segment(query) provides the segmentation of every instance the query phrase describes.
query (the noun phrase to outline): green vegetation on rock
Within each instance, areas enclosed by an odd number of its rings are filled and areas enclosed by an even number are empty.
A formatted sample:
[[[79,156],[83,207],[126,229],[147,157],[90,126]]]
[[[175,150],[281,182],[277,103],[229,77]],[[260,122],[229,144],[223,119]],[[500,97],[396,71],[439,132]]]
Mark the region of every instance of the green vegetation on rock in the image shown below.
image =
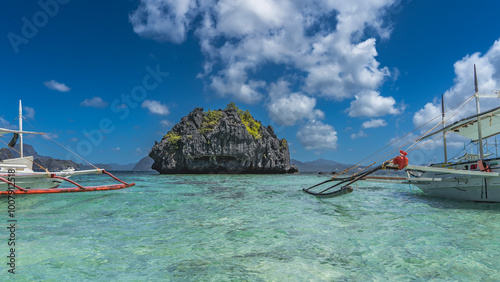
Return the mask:
[[[261,130],[261,123],[255,120],[252,116],[248,110],[244,111],[238,108],[235,104],[235,103],[231,102],[226,106],[226,110],[230,109],[234,109],[237,110],[238,114],[241,118],[242,122],[246,127],[247,131],[256,139],[258,139],[262,137]]]
[[[230,109],[234,109],[238,110],[239,109],[236,105],[236,104],[232,102],[230,103],[226,106],[226,110]]]
[[[178,142],[179,142],[181,138],[180,134],[176,132],[170,131],[163,137],[167,139],[172,148],[177,149],[178,149]]]
[[[248,110],[245,111],[238,109],[238,113],[241,119],[243,124],[245,125],[248,132],[256,139],[258,139],[262,137],[261,130],[260,131],[261,125],[261,123],[256,121],[252,116]]]
[[[284,138],[283,138],[280,143],[281,143],[280,145],[280,149],[286,148],[287,146],[287,140]]]
[[[204,113],[203,121],[199,130],[203,134],[213,131],[213,130],[217,125],[222,117],[222,113],[220,110],[216,110],[212,111],[209,108],[209,111]]]

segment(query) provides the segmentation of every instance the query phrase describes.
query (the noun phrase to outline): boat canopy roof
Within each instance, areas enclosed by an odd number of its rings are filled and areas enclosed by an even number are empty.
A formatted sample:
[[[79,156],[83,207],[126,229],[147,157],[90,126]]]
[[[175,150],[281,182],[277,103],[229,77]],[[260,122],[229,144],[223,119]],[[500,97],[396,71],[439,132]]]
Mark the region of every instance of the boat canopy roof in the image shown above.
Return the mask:
[[[429,134],[419,139],[420,140],[426,139],[439,133],[444,132],[452,132],[460,135],[475,141],[479,140],[477,121],[478,117],[480,118],[481,124],[482,137],[483,139],[491,137],[496,135],[500,133],[500,106],[491,110],[475,115],[465,118],[454,123],[441,129]]]
[[[0,137],[4,135],[5,134],[13,133],[20,134],[36,134],[41,135],[46,133],[39,132],[23,131],[15,130],[0,128]]]

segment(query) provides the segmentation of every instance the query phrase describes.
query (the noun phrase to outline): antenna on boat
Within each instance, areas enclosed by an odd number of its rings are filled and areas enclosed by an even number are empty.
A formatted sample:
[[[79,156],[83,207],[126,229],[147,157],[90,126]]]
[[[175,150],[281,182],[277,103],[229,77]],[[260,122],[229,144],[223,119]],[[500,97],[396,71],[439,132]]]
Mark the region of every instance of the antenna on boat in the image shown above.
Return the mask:
[[[445,163],[448,163],[447,158],[447,152],[446,135],[446,131],[443,130],[443,135],[444,151],[444,155]],[[442,94],[442,126],[444,129],[445,125],[444,121],[445,119],[444,100],[444,94]]]
[[[478,86],[476,69],[476,65],[474,63],[474,68],[475,92],[474,97],[475,95],[476,105],[476,110],[478,115],[477,119],[478,127],[478,138],[480,155],[480,159],[482,160],[484,155],[483,148],[482,132],[481,127],[481,122],[479,114],[480,114],[480,108],[479,99]]]
[[[476,66],[474,63],[474,77],[475,89],[475,93],[478,94],[478,86],[477,75],[476,70]]]
[[[20,99],[19,101],[19,128],[20,134],[19,132],[20,140],[20,158],[24,157],[23,156],[23,135],[22,130],[23,132],[22,121],[23,118],[22,113],[22,104]]]

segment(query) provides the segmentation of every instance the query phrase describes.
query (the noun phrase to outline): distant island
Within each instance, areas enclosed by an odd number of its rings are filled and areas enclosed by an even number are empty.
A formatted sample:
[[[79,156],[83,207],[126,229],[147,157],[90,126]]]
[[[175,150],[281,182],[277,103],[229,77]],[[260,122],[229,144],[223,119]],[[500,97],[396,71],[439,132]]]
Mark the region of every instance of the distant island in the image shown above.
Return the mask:
[[[196,108],[186,116],[168,132],[164,136],[160,142],[156,142],[149,155],[154,160],[152,168],[162,174],[196,174],[217,173],[240,174],[259,173],[263,174],[282,173],[293,173],[298,172],[296,167],[290,165],[289,147],[285,139],[279,139],[275,134],[272,126],[263,126],[260,121],[255,120],[248,110],[244,111],[238,108],[234,103],[230,103],[224,110],[210,110],[206,111],[202,108]]]
[[[25,143],[23,147],[25,157],[26,156],[33,156],[34,163],[39,165],[33,165],[33,171],[44,171],[41,167],[48,169],[50,171],[60,171],[71,167],[77,170],[93,169],[94,167],[88,164],[77,163],[71,160],[67,160],[59,159],[48,156],[39,155],[31,145]],[[123,164],[110,163],[106,164],[99,163],[95,164],[96,167],[110,171],[152,171],[151,166],[153,162],[151,158],[147,156],[142,159],[137,163]],[[18,158],[19,156],[19,143],[13,148],[0,148],[0,161],[5,159]]]
[[[301,161],[294,159],[290,159],[291,167],[296,166],[301,173],[317,173],[330,174],[342,171],[353,166],[350,164],[344,164],[337,162],[320,158],[312,161]],[[93,167],[87,164],[76,163],[75,161],[57,159],[50,156],[45,156],[39,155],[31,145],[25,143],[24,148],[25,156],[33,156],[35,162],[46,168],[50,171],[59,171],[67,168],[72,167],[78,170],[88,169],[92,169]],[[98,163],[94,166],[111,171],[130,171],[157,172],[151,168],[154,162],[152,158],[148,156],[144,157],[136,163],[123,164],[111,163]],[[15,150],[19,151],[18,144],[15,149],[7,148],[0,148],[0,161],[6,159],[18,157],[19,155]],[[44,171],[36,165],[32,168],[36,171]]]

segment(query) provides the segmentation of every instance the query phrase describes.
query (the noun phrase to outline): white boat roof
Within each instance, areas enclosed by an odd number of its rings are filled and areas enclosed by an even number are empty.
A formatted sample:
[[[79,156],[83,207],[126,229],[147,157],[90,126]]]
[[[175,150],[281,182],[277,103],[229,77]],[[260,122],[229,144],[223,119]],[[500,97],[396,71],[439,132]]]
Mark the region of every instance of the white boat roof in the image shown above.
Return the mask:
[[[0,137],[4,135],[5,134],[14,133],[21,134],[19,133],[26,134],[36,134],[41,135],[46,133],[39,132],[25,131],[14,130],[2,128],[0,128]]]
[[[481,126],[482,136],[483,139],[491,137],[496,135],[500,133],[500,106],[491,110],[472,116],[465,118],[454,123],[441,129],[429,134],[418,140],[422,140],[443,132],[452,132],[460,135],[475,141],[479,140],[478,132],[477,119],[479,117],[481,122]]]

